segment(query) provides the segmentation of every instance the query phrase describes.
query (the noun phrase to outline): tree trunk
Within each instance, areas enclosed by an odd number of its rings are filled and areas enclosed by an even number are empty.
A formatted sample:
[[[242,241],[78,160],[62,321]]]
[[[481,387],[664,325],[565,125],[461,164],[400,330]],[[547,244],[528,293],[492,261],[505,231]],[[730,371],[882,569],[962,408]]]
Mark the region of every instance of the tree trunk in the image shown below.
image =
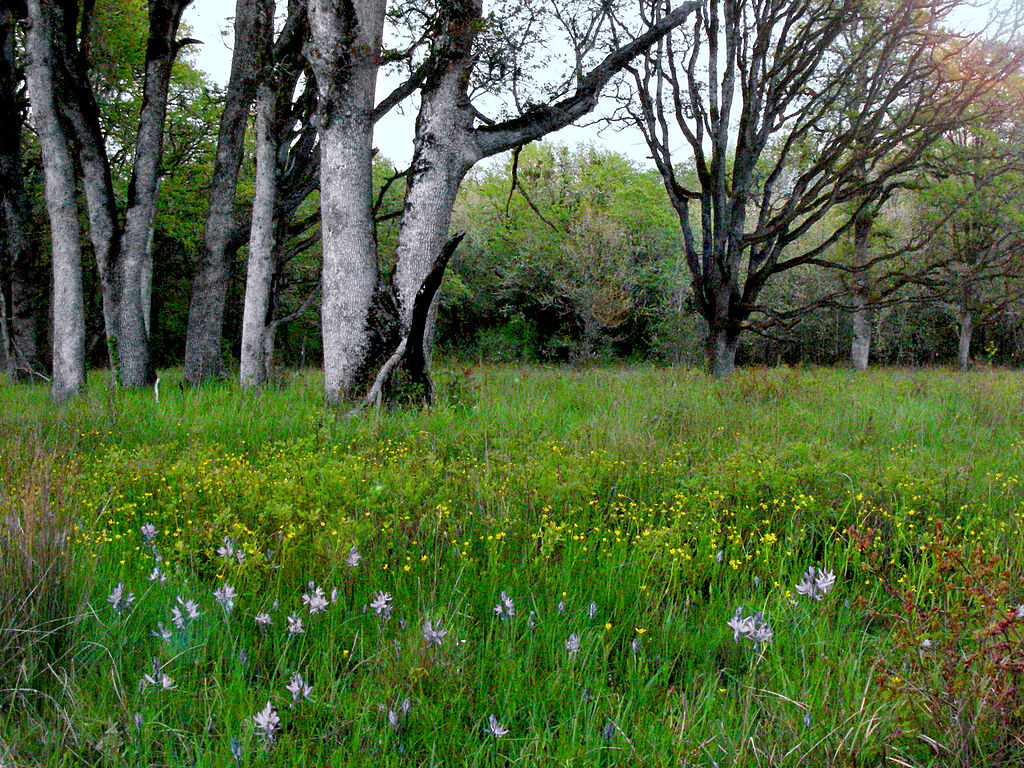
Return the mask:
[[[873,313],[871,303],[871,285],[870,276],[864,271],[856,272],[853,296],[851,361],[855,370],[862,372],[868,370],[873,321]],[[863,270],[867,264],[870,233],[873,225],[873,217],[863,208],[855,214],[853,240],[853,264],[856,269]],[[864,175],[862,165],[859,172]]]
[[[14,384],[17,380],[17,370],[12,346],[8,329],[7,298],[5,293],[0,292],[0,300],[4,301],[0,309],[0,370],[7,379],[9,383]]]
[[[871,307],[869,301],[869,294],[864,286],[858,285],[855,289],[853,295],[852,325],[853,331],[851,350],[851,361],[855,370],[863,372],[868,369],[873,324]]]
[[[433,267],[424,280],[413,302],[412,316],[407,332],[397,339],[393,333],[401,326],[393,282],[388,284],[375,295],[375,309],[379,311],[371,319],[375,321],[372,335],[375,354],[389,353],[388,343],[394,347],[377,372],[357,410],[368,405],[379,408],[382,404],[428,406],[435,401],[435,390],[425,347],[427,324],[447,266],[465,235],[462,233],[448,240],[434,260]]]
[[[394,276],[401,336],[407,336],[417,295],[445,250],[454,202],[464,176],[479,160],[526,144],[563,127],[592,111],[604,86],[636,57],[688,17],[698,4],[686,2],[664,16],[641,35],[617,48],[586,74],[580,73],[577,90],[557,103],[540,106],[523,115],[496,124],[475,127],[477,116],[469,97],[470,77],[477,55],[473,43],[483,27],[483,0],[455,0],[442,5],[444,17],[431,51],[432,70],[421,88],[421,104],[417,119],[414,152],[398,238]],[[428,376],[436,316],[436,296],[426,320],[423,348]]]
[[[88,234],[97,266],[109,366],[112,382],[119,381],[117,344],[119,313],[119,269],[122,235],[101,117],[89,75],[92,67],[88,51],[88,31],[93,3],[86,3],[82,10],[81,29],[76,15],[79,9],[73,4],[64,4],[64,12],[68,14],[54,43],[59,62],[59,89],[62,97],[57,104],[75,140],[78,164],[81,170],[89,225]]]
[[[378,280],[378,267],[372,213],[372,143],[374,96],[386,4],[385,0],[364,0],[339,6],[331,0],[309,0],[308,12],[313,41],[308,56],[316,77],[319,98],[317,116],[320,133],[321,210],[323,263],[322,272],[322,322],[325,396],[329,403],[338,403],[350,395],[363,368],[368,350],[367,323]]]
[[[31,228],[31,208],[24,188],[21,145],[25,106],[18,99],[19,76],[15,53],[15,19],[11,9],[0,9],[0,115],[8,115],[8,119],[0,119],[0,215],[5,236],[0,244],[0,313],[3,323],[0,356],[2,367],[12,382],[25,373],[30,373],[39,367],[35,320],[36,304],[40,293],[35,275],[39,269],[38,253]]]
[[[961,287],[960,313],[957,362],[960,370],[967,370],[971,367],[970,350],[974,327],[974,318],[972,309],[974,304],[974,289],[971,277],[966,277]]]
[[[0,332],[0,366],[13,383],[23,373],[30,373],[38,368],[38,354],[35,323],[35,307],[39,292],[35,276],[39,268],[38,253],[31,228],[31,212],[23,181],[21,145],[24,110],[17,94],[20,77],[17,71],[14,41],[14,15],[8,7],[0,10],[0,114],[10,116],[0,120],[0,216],[5,237],[0,238],[0,319],[2,325]]]
[[[52,0],[28,0],[29,29],[26,39],[26,75],[44,166],[44,189],[50,226],[53,281],[52,297],[53,331],[53,373],[50,396],[54,402],[63,402],[85,390],[85,331],[81,260],[75,176],[71,140],[59,114],[54,68],[57,64],[52,41],[62,24],[62,13]]]
[[[6,227],[3,260],[3,268],[0,272],[0,312],[3,316],[5,336],[0,356],[4,361],[4,369],[13,381],[37,372],[40,368],[36,316],[41,290],[38,284],[37,272],[40,268],[37,249],[32,235],[27,204],[19,178],[17,187],[2,202],[2,212]]]
[[[119,267],[120,296],[118,345],[121,379],[124,386],[137,387],[151,384],[155,377],[149,348],[143,282],[151,234],[155,220],[168,92],[173,64],[181,44],[176,40],[181,14],[192,0],[149,0],[149,27],[142,104],[135,148],[132,177],[129,189],[123,245]]]
[[[971,366],[970,350],[974,326],[972,313],[968,310],[963,312],[960,319],[958,354],[958,365],[961,370],[969,370]]]
[[[731,377],[735,371],[735,359],[738,347],[739,333],[723,328],[717,328],[710,331],[708,350],[709,360],[709,372],[715,379],[723,379]]]
[[[267,381],[270,371],[273,342],[270,331],[271,311],[271,294],[277,258],[278,238],[277,209],[280,147],[279,142],[278,90],[269,83],[263,83],[259,86],[256,104],[256,171],[243,318],[240,363],[240,384],[245,387],[260,386]]]
[[[121,248],[121,233],[118,210],[98,106],[87,74],[90,66],[83,51],[74,52],[75,40],[64,37],[60,42],[66,80],[65,96],[59,105],[74,135],[79,164],[82,172],[88,222],[88,236],[97,265],[109,367],[112,381],[119,381],[117,344],[119,309],[119,268]]]
[[[208,213],[190,302],[184,362],[186,383],[194,384],[226,375],[221,351],[224,313],[232,257],[237,246],[237,225],[234,213],[239,169],[243,155],[246,122],[255,93],[262,44],[272,24],[274,0],[236,0],[234,49],[219,131],[217,150],[210,187]]]
[[[396,249],[396,264],[394,278],[403,335],[407,333],[416,296],[447,240],[454,203],[461,183],[468,171],[484,156],[472,137],[473,119],[466,92],[469,74],[474,64],[473,45],[482,11],[481,0],[468,0],[457,4],[463,8],[450,12],[457,23],[449,24],[444,37],[434,47],[444,51],[446,65],[439,75],[430,78],[422,89],[420,110],[417,117],[413,156]],[[425,344],[428,363],[432,344],[435,309],[431,310],[427,325]]]
[[[284,224],[308,195],[315,177],[311,166],[313,146],[310,130],[313,87],[307,82],[303,93],[293,102],[297,83],[305,71],[302,45],[307,27],[304,0],[289,0],[287,21],[275,43],[267,28],[262,60],[266,62],[257,90],[256,113],[255,183],[250,232],[240,360],[240,381],[242,386],[260,386],[268,381],[272,371],[275,332],[280,321],[274,318],[277,282]],[[288,189],[288,199],[282,199],[282,188]],[[303,127],[297,137],[296,129],[299,124]]]
[[[152,286],[154,266],[154,259],[153,252],[155,236],[155,223],[150,228],[146,244],[145,256],[142,264],[141,275],[141,298],[144,328],[147,338],[152,336]]]

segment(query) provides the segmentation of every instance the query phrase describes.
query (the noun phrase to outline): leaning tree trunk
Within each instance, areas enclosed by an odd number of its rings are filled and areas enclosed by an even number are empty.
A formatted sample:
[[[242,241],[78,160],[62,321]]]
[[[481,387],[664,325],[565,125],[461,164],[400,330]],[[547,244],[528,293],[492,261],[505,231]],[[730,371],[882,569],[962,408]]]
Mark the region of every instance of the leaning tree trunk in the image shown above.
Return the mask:
[[[461,183],[470,169],[483,155],[470,140],[473,116],[465,106],[465,81],[473,64],[472,51],[473,27],[467,27],[462,38],[452,40],[452,64],[441,76],[431,80],[424,89],[417,121],[413,156],[396,249],[396,263],[394,277],[402,334],[408,333],[416,297],[427,276],[431,271],[448,237],[453,207]],[[433,333],[435,308],[428,317],[425,343],[429,362]]]
[[[322,272],[322,323],[325,397],[329,403],[338,403],[350,395],[364,366],[368,351],[367,324],[379,274],[371,207],[372,193],[372,141],[374,97],[386,4],[386,0],[366,0],[344,4],[341,8],[331,0],[309,0],[308,10],[312,41],[308,56],[316,78],[319,98],[317,114],[320,137],[321,216],[323,261]]]
[[[50,396],[56,402],[64,402],[85,390],[85,331],[82,274],[75,176],[71,140],[58,112],[54,73],[55,57],[52,41],[61,23],[62,14],[53,0],[28,0],[29,29],[26,38],[26,75],[44,167],[44,190],[50,227],[51,259],[53,278],[52,305],[53,327],[53,373]]]
[[[152,383],[155,377],[149,347],[143,282],[151,235],[155,220],[168,92],[173,64],[182,44],[176,38],[181,16],[191,0],[149,0],[149,36],[147,44],[143,97],[136,143],[132,177],[128,197],[123,245],[119,267],[120,298],[119,305],[118,344],[121,379],[124,386],[137,387]]]
[[[435,389],[428,362],[427,333],[435,300],[448,264],[465,235],[462,233],[448,240],[434,260],[433,266],[423,282],[414,300],[411,319],[403,335],[396,339],[395,331],[402,327],[393,283],[389,283],[375,296],[375,309],[380,311],[373,319],[379,322],[371,335],[377,352],[391,352],[380,366],[357,410],[367,406],[379,408],[382,404],[428,406],[435,401]],[[393,350],[383,345],[391,343]]]
[[[269,32],[273,16],[273,0],[236,0],[234,49],[219,130],[203,243],[194,279],[189,311],[184,362],[185,381],[192,385],[226,375],[221,349],[223,332],[223,320],[232,259],[239,240],[235,212],[235,202],[239,170],[244,151],[246,123],[255,92],[263,41]]]
[[[60,105],[75,138],[88,219],[88,236],[97,265],[109,367],[112,381],[119,381],[117,341],[119,310],[119,267],[121,247],[121,231],[117,204],[99,111],[88,75],[89,64],[83,51],[73,52],[74,41],[65,37],[60,43],[66,81],[64,97]]]
[[[493,125],[475,126],[477,115],[469,98],[470,75],[478,54],[473,48],[477,36],[484,27],[482,0],[453,0],[442,5],[442,22],[431,49],[431,68],[421,88],[421,104],[417,120],[413,160],[401,220],[393,278],[398,308],[398,335],[411,337],[410,328],[418,296],[446,249],[452,210],[461,182],[470,169],[481,159],[521,146],[570,124],[594,109],[604,86],[636,57],[685,20],[698,4],[694,2],[684,3],[660,19],[645,32],[612,52],[591,70],[579,76],[577,90],[559,102],[538,107],[523,115]],[[436,309],[436,297],[426,317],[423,348],[425,379],[428,383]]]

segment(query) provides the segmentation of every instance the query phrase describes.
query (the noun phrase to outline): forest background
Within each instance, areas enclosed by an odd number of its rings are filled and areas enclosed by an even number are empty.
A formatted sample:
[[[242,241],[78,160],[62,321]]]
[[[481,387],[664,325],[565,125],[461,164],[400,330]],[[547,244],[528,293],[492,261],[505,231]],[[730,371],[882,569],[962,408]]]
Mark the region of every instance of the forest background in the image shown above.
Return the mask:
[[[657,171],[637,159],[637,131],[624,125],[613,97],[595,119],[611,142],[570,145],[550,140],[476,167],[461,187],[451,229],[468,235],[450,265],[439,303],[437,343],[441,353],[471,360],[574,362],[623,360],[697,364],[705,354],[708,332],[698,310],[678,220]],[[985,98],[1012,104],[1020,97],[1012,80],[1003,78],[996,97],[990,93],[972,106],[975,116],[944,132],[900,179],[899,189],[879,204],[867,245],[870,269],[850,270],[856,240],[852,229],[828,244],[828,267],[810,263],[777,275],[763,291],[736,354],[739,363],[842,363],[849,359],[858,297],[870,305],[871,359],[883,363],[969,362],[973,359],[1016,365],[1024,352],[1024,267],[1019,256],[1022,226],[1017,204],[1022,192],[1019,126],[1012,106],[980,120]],[[151,254],[154,266],[148,346],[156,366],[177,366],[183,361],[190,300],[203,233],[224,91],[193,63],[186,47],[173,69]],[[122,206],[132,180],[131,149],[140,101],[146,41],[145,12],[138,2],[98,3],[91,29],[92,77],[111,154],[112,185]],[[315,229],[298,227],[285,249],[273,283],[274,366],[315,365],[323,356],[317,304],[321,253]],[[16,310],[9,250],[5,263],[5,316],[12,330],[20,313],[25,368],[47,376],[50,319],[48,254],[40,247]],[[389,138],[373,160],[381,274],[393,264],[405,180],[393,162]],[[223,343],[227,359],[239,359],[247,251],[243,243],[230,263]],[[46,241],[41,155],[32,130],[23,130],[21,160],[35,240]],[[86,269],[86,346],[90,366],[104,366],[107,353],[96,273]],[[237,210],[249,208],[255,182],[254,126],[250,125],[238,186]],[[974,46],[1006,45],[1006,16],[970,37]],[[804,232],[796,243],[812,243],[852,210],[847,203]],[[682,155],[676,170],[687,185],[700,186],[694,161]],[[314,218],[316,191],[301,203],[306,225]],[[626,155],[607,146],[633,146]],[[972,9],[976,19],[993,9]],[[23,89],[19,109],[27,109]]]

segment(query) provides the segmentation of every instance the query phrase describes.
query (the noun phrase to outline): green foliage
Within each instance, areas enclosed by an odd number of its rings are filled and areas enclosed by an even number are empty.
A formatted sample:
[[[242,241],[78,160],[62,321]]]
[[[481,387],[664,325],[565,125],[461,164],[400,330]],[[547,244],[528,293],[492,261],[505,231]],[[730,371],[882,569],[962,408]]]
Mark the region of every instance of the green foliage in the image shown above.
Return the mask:
[[[586,147],[574,150],[541,144],[525,148],[518,157],[515,191],[512,187],[514,158],[474,177],[464,185],[456,215],[457,225],[470,233],[453,267],[442,300],[442,340],[452,347],[494,359],[571,360],[611,354],[637,355],[650,351],[655,324],[677,286],[668,267],[677,248],[676,231],[657,176],[638,169],[621,155]]]

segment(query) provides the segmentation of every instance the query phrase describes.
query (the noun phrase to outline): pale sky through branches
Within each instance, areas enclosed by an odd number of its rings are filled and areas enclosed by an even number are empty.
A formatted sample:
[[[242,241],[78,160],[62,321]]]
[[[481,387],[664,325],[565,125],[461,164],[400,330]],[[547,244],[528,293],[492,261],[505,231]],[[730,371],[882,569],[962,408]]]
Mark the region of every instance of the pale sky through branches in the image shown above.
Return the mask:
[[[204,44],[186,48],[196,65],[222,87],[226,84],[230,67],[233,33],[234,0],[197,0],[186,9],[184,20],[191,28],[191,34]],[[638,164],[645,166],[650,165],[649,152],[638,132],[618,131],[606,128],[599,134],[597,126],[568,126],[547,139],[572,145],[591,143],[608,148],[625,155]],[[400,167],[406,166],[411,158],[415,111],[407,107],[403,110],[397,109],[380,121],[376,127],[375,144],[382,154]],[[990,16],[990,9],[1009,1],[994,3],[979,2],[971,4],[964,3],[957,19],[967,28],[980,28]],[[384,80],[381,84],[379,97],[386,95],[396,83]]]
[[[197,0],[185,10],[184,22],[191,27],[191,35],[204,43],[187,48],[193,62],[201,70],[207,73],[217,85],[223,87],[227,82],[232,54],[234,0]],[[634,132],[618,132],[606,128],[600,135],[596,126],[571,126],[549,136],[546,140],[572,145],[591,143],[612,148],[640,164],[648,164],[649,152],[641,136]],[[415,110],[407,106],[393,111],[376,125],[375,144],[382,154],[400,167],[407,165],[411,158],[415,116]],[[386,80],[381,83],[378,99],[384,97],[398,82]]]

